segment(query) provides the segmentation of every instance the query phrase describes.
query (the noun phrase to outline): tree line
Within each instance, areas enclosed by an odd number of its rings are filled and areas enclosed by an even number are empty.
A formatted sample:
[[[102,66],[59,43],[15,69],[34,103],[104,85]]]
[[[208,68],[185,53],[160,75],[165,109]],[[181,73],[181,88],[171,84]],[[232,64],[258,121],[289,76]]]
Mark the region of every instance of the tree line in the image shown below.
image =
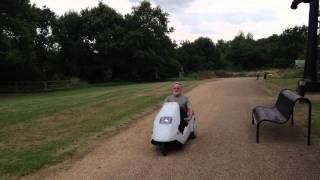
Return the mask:
[[[115,80],[140,81],[156,81],[178,76],[179,72],[190,73],[206,70],[250,70],[262,68],[287,67],[293,64],[295,59],[304,58],[307,35],[307,26],[298,26],[284,30],[280,35],[273,35],[267,38],[255,40],[252,34],[239,33],[232,41],[219,40],[216,44],[208,37],[200,37],[193,42],[185,41],[179,45],[168,36],[175,30],[168,25],[169,14],[158,7],[152,7],[148,1],[143,1],[137,6],[133,8],[131,13],[122,15],[107,5],[101,2],[95,7],[77,12],[68,12],[63,15],[58,16],[47,7],[39,8],[32,4],[27,0],[2,0],[0,4],[0,78],[0,82],[52,80],[70,79],[75,77],[88,82],[103,82]]]

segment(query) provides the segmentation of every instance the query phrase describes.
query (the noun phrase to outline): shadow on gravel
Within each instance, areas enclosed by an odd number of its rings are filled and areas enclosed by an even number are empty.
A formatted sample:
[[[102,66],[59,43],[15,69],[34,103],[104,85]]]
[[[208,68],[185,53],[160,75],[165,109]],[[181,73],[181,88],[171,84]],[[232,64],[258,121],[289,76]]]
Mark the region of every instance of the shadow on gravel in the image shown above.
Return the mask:
[[[180,153],[185,153],[185,149],[188,144],[192,142],[192,139],[190,139],[186,142],[187,143],[183,145],[177,142],[171,142],[167,144],[167,148],[168,148],[167,150],[168,152],[166,156],[175,155],[182,154]],[[159,146],[155,146],[154,149],[155,153],[156,153],[160,156],[162,156],[160,149],[160,147]]]
[[[292,126],[289,124],[281,125],[265,123],[260,128],[260,143],[283,143],[288,144],[286,143],[293,144],[305,144],[307,140],[306,134],[301,127],[297,126]],[[255,139],[255,136],[251,137]]]

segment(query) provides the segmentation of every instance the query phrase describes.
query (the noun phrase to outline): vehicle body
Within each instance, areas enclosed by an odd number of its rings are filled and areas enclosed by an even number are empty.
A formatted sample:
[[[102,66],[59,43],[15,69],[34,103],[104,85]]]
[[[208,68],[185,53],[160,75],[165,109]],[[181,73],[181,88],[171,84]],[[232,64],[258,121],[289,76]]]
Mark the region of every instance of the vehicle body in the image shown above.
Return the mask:
[[[188,121],[188,125],[184,128],[183,133],[179,132],[178,127],[179,129],[180,121],[180,108],[178,103],[176,102],[168,102],[163,105],[163,106],[160,111],[155,118],[151,143],[155,145],[159,145],[161,151],[163,155],[167,155],[167,146],[172,142],[177,142],[181,144],[185,144],[189,138],[189,137],[193,138],[197,135],[197,130],[196,121],[194,116]]]

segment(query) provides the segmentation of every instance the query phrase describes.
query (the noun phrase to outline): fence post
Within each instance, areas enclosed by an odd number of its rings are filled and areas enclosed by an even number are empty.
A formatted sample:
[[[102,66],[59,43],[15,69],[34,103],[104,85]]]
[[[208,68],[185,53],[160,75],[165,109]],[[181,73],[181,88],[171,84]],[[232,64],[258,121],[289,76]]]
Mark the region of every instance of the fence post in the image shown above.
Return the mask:
[[[44,90],[47,91],[48,91],[47,82],[48,81],[44,81]]]
[[[15,89],[15,92],[18,92],[18,84],[17,80],[14,84],[15,88],[14,86]]]
[[[69,80],[67,82],[67,88],[70,89],[71,87],[72,82],[73,81]]]

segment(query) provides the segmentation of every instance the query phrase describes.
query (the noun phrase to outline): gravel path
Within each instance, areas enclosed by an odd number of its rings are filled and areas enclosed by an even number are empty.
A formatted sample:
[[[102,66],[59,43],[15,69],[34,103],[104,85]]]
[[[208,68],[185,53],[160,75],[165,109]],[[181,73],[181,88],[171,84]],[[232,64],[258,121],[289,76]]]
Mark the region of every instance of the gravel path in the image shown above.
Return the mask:
[[[320,179],[320,149],[317,145],[306,146],[306,138],[301,127],[282,126],[271,124],[266,124],[261,127],[261,144],[255,144],[255,129],[251,124],[251,109],[257,105],[267,105],[275,101],[259,85],[256,80],[248,78],[231,78],[207,82],[197,87],[188,93],[195,110],[198,122],[198,137],[188,142],[184,147],[173,149],[167,156],[163,157],[156,147],[150,144],[153,122],[156,112],[146,116],[131,127],[111,138],[104,141],[91,152],[82,158],[73,162],[69,168],[62,168],[39,178],[52,179],[64,179],[68,180],[91,179],[103,180],[110,179],[226,179]]]

